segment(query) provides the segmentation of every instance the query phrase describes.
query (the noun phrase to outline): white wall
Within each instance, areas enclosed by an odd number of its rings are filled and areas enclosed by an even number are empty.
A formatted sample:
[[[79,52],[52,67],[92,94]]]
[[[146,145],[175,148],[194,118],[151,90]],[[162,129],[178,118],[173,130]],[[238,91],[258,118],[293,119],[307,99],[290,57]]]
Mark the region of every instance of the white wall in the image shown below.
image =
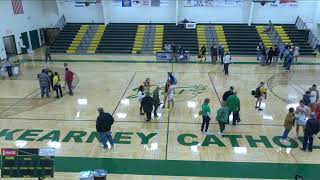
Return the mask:
[[[179,0],[179,21],[184,19],[185,18],[191,21],[199,22],[204,23],[247,23],[249,19],[250,2],[249,1],[245,1],[242,7],[184,7],[184,1]]]
[[[166,7],[118,7],[112,6],[112,4],[111,0],[103,0],[104,10],[104,14],[106,22],[117,23],[125,22],[132,23],[148,23],[151,21],[154,23],[175,23],[176,11],[176,4],[175,0],[168,0],[169,5]]]
[[[297,7],[291,7],[283,6],[277,7],[263,6],[259,5],[261,4],[255,3],[253,15],[253,23],[266,23],[270,20],[274,23],[295,23],[297,16],[298,16],[302,17],[304,21],[308,23],[313,21],[313,17],[315,12],[318,1],[317,1],[300,0]]]
[[[21,1],[23,4],[24,14],[18,15],[14,15],[12,8],[11,0],[0,0],[0,15],[1,19],[0,28],[0,56],[3,60],[6,56],[4,49],[2,37],[13,35],[15,36],[16,45],[18,53],[21,53],[21,44],[17,43],[20,42],[20,37],[22,32],[27,32],[29,31],[46,27],[54,22],[57,22],[58,18],[57,13],[57,8],[54,8],[55,2],[53,5],[51,1],[26,0]],[[43,8],[46,7],[46,9]],[[57,17],[55,18],[52,17]],[[30,42],[30,37],[29,40]]]
[[[103,12],[102,3],[92,4],[86,7],[76,7],[74,2],[71,1],[70,3],[66,2],[62,0],[57,0],[57,2],[59,10],[60,15],[64,14],[67,22],[73,23],[77,23],[81,22],[86,23],[90,23],[94,22],[97,23],[104,23],[104,19]]]

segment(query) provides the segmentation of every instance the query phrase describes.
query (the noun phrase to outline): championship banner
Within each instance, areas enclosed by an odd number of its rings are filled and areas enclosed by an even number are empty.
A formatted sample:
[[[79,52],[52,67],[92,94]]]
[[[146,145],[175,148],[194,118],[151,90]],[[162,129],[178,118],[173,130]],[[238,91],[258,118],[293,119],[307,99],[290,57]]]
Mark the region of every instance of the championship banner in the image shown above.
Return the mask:
[[[270,3],[269,6],[272,7],[298,7],[298,3],[297,0],[278,0],[274,3]]]

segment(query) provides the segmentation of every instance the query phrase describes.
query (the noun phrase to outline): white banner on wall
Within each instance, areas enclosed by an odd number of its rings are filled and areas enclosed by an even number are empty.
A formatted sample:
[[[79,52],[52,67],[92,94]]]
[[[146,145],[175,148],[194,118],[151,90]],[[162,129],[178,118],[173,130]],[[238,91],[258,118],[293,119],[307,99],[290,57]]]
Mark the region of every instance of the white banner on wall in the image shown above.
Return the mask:
[[[81,7],[91,6],[92,5],[96,5],[97,3],[101,3],[101,0],[64,0],[65,3],[70,6]]]
[[[269,7],[270,6],[271,7],[298,7],[298,3],[297,0],[278,0],[274,3],[270,3]]]
[[[112,0],[112,6],[125,7],[161,7],[168,6],[168,1],[170,0]]]
[[[244,0],[185,0],[185,2],[184,6],[187,7],[231,7],[242,6]]]

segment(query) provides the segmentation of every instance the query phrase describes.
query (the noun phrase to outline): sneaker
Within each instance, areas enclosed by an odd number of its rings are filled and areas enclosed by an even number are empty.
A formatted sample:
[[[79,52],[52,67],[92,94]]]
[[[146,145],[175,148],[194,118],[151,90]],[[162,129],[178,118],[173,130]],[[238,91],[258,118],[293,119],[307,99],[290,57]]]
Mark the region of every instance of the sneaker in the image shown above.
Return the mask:
[[[144,115],[144,113],[140,112],[140,115]]]
[[[258,111],[263,111],[263,109],[259,108]]]
[[[220,136],[223,136],[224,134],[225,133],[218,132],[219,137]]]
[[[306,149],[300,148],[300,150],[304,151],[305,153],[306,151]]]
[[[207,132],[209,131],[205,132],[204,133],[204,134],[209,135],[213,135],[215,133]]]

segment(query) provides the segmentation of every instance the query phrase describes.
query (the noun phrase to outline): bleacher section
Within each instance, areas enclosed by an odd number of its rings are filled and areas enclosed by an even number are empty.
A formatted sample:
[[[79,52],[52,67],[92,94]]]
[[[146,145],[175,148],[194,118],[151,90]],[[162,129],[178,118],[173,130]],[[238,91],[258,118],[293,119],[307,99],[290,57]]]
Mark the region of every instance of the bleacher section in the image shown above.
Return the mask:
[[[146,25],[138,25],[138,28],[136,34],[134,45],[132,51],[133,54],[137,54],[137,53],[141,54],[140,53],[144,40]]]
[[[163,39],[164,29],[164,25],[156,25],[155,30],[154,36],[153,47],[153,51],[154,55],[157,51],[161,51],[163,46]]]
[[[265,48],[269,48],[273,46],[273,45],[268,35],[265,31],[265,27],[261,25],[257,25],[259,26],[256,26],[257,31],[262,41],[262,43],[267,47]]]
[[[58,36],[55,40],[55,41],[51,47],[51,52],[54,53],[66,53],[66,52],[70,45],[80,28],[81,24],[72,24],[68,23],[60,32]]]
[[[246,24],[224,24],[223,27],[226,38],[230,51],[232,55],[256,55],[256,47],[259,41],[261,43],[261,39],[257,31],[255,26],[249,26]]]
[[[164,43],[169,42],[172,44],[179,45],[181,45],[184,49],[184,50],[188,51],[193,54],[198,54],[198,44],[197,33],[196,29],[190,29],[180,28],[174,24],[165,24],[164,29],[164,35],[163,39]]]
[[[304,30],[298,30],[295,25],[282,25],[283,28],[286,33],[291,40],[291,43],[292,41],[293,45],[296,45],[300,47],[300,55],[315,55],[314,50],[309,46],[308,41],[308,31]]]
[[[69,53],[76,53],[78,48],[86,33],[88,31],[89,25],[85,24],[87,25],[81,25],[81,26],[79,30],[74,38],[66,52]]]
[[[96,51],[96,53],[132,53],[132,51],[135,40],[137,29],[137,24],[132,24],[128,23],[126,24],[110,23],[104,32],[103,36]]]
[[[226,52],[230,51],[232,55],[256,55],[256,47],[259,42],[263,42],[268,47],[277,44],[280,38],[280,44],[287,43],[300,46],[300,55],[314,55],[314,51],[309,46],[307,42],[307,31],[303,30],[299,30],[293,25],[274,25],[274,34],[278,34],[277,38],[263,31],[265,26],[260,24],[249,26],[246,24],[225,24],[221,25],[217,24],[198,24],[196,29],[187,29],[178,27],[174,24],[132,24],[128,23],[122,24],[114,23],[110,23],[107,27],[99,24],[89,25],[90,29],[94,29],[89,38],[88,45],[85,45],[86,41],[82,41],[81,47],[86,47],[84,53],[141,53],[150,54],[162,50],[164,43],[168,42],[175,45],[182,45],[184,49],[193,54],[197,54],[202,45],[207,45],[208,53],[210,48],[208,43],[214,39],[215,43],[223,45]],[[77,47],[81,41],[88,25],[72,23],[66,25],[60,33],[51,49],[52,53],[77,53]],[[78,48],[79,53],[81,53]]]
[[[205,46],[208,50],[207,51],[208,54],[210,47],[207,46],[207,40],[205,30],[205,26],[203,25],[197,25],[197,32],[198,44],[199,52],[201,48],[204,44]]]
[[[87,50],[88,55],[89,54],[93,54],[96,53],[96,50],[101,40],[103,35],[106,28],[106,26],[104,25],[99,25],[97,30],[96,31],[94,36],[91,40],[90,44]]]
[[[225,52],[229,52],[230,51],[227,40],[226,39],[225,33],[222,25],[215,25],[216,36],[217,38],[217,42],[219,45],[223,45],[224,49]]]

